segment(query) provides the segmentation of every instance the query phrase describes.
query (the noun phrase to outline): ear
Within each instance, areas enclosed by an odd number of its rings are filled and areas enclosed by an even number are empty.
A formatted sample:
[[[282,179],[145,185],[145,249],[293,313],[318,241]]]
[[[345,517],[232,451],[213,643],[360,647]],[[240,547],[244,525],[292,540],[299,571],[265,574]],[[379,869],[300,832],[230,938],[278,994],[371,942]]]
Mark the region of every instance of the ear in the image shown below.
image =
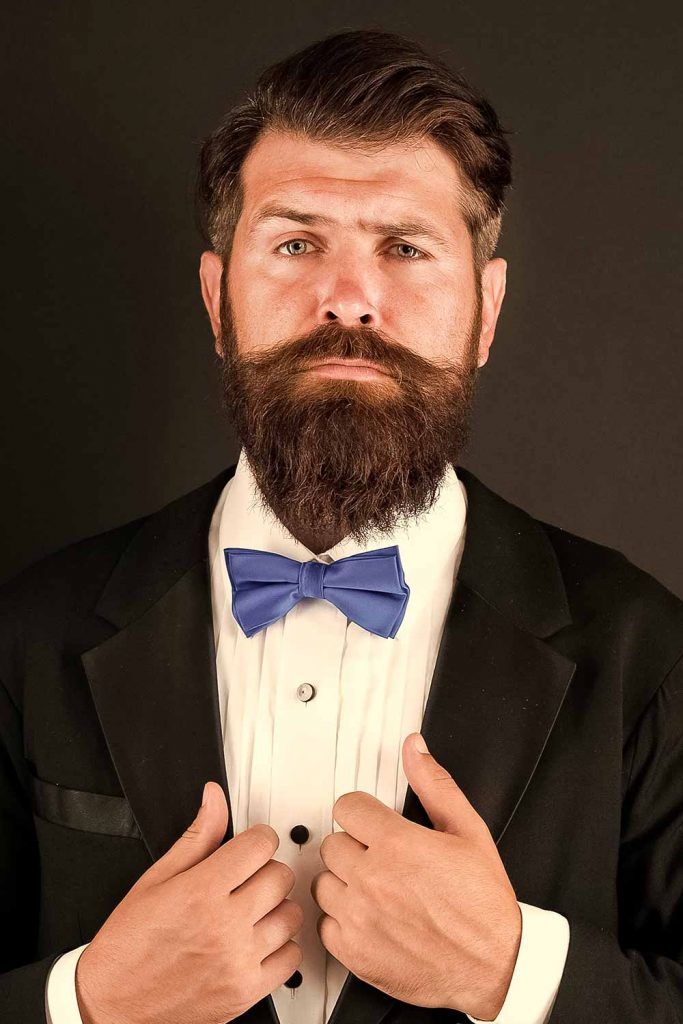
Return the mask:
[[[217,354],[221,355],[218,344],[218,337],[220,330],[220,295],[222,271],[223,269],[221,260],[215,252],[208,250],[201,254],[199,273],[202,297],[210,319],[212,329],[216,343],[215,348]]]
[[[482,327],[480,337],[478,367],[482,366],[488,361],[489,350],[493,340],[496,326],[505,293],[507,264],[503,258],[496,258],[487,262],[482,273]]]

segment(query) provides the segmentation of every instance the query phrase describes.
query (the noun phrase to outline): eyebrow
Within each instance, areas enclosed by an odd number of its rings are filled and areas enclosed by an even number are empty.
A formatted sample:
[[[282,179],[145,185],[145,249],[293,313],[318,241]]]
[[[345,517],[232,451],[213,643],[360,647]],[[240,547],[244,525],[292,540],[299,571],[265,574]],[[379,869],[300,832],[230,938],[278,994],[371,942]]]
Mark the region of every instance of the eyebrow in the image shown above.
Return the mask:
[[[438,232],[434,226],[428,222],[413,220],[397,222],[371,222],[360,218],[355,222],[360,228],[375,234],[389,236],[406,235],[424,237],[451,251],[452,247],[450,242]],[[300,211],[288,206],[271,203],[261,208],[252,218],[252,232],[265,221],[272,219],[285,219],[306,225],[334,227],[338,225],[338,221],[326,215],[316,213]]]

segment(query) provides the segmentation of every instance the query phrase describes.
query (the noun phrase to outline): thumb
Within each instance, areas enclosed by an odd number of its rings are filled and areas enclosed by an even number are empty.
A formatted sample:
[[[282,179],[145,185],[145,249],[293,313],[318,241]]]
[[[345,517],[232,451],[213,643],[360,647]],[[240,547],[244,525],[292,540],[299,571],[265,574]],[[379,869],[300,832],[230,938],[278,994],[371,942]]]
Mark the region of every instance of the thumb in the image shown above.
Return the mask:
[[[229,819],[229,811],[224,793],[220,784],[209,781],[204,786],[202,803],[194,820],[164,855],[157,860],[142,877],[138,883],[149,876],[149,884],[155,884],[196,865],[215,851],[219,846],[225,835]]]
[[[403,763],[408,782],[423,806],[436,830],[456,835],[477,837],[486,826],[451,775],[430,753],[421,734],[413,733],[406,737],[403,748]]]

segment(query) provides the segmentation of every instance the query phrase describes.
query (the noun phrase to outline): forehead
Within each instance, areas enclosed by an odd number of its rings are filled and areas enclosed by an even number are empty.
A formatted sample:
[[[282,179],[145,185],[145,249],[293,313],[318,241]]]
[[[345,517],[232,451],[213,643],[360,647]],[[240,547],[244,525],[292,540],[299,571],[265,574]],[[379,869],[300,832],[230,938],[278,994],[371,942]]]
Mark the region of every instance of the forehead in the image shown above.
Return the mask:
[[[459,207],[458,192],[461,179],[455,161],[433,140],[425,139],[415,143],[395,143],[378,150],[351,149],[281,132],[268,132],[259,138],[250,151],[242,167],[244,199],[241,219],[247,224],[256,218],[260,209],[271,201],[308,197],[321,203],[332,204],[341,216],[346,208],[350,219],[360,211],[366,213],[371,209],[387,213],[433,214],[443,227],[449,226],[456,232],[464,225]]]

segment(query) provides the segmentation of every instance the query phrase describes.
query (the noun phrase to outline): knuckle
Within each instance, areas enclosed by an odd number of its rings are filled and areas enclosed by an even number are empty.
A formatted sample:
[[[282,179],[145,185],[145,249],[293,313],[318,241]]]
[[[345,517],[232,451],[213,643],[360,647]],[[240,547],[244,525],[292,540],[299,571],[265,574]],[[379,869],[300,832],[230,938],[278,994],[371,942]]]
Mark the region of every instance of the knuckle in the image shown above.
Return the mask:
[[[226,997],[229,1004],[239,1010],[239,1015],[256,1000],[256,979],[252,977],[249,971],[244,971],[237,975],[233,975],[231,979],[226,979]]]
[[[493,842],[495,845],[495,842],[489,826],[483,818],[479,817],[478,822],[480,826],[480,830],[483,837],[489,841]]]
[[[354,882],[362,899],[370,899],[375,893],[379,897],[383,894],[386,887],[391,885],[391,881],[384,872],[375,873],[370,865],[365,870],[354,875]]]
[[[287,899],[283,902],[286,904],[291,923],[295,931],[298,931],[303,923],[304,917],[304,913],[302,907],[294,900]]]
[[[266,837],[264,837],[260,830],[248,830],[236,837],[237,841],[235,847],[235,851],[238,861],[254,865],[253,870],[256,870],[256,861],[259,867],[264,867],[267,863],[269,859],[269,846]]]
[[[200,828],[199,828],[193,823],[186,828],[181,837],[182,839],[187,840],[189,839],[190,841],[195,842],[199,839],[202,833]]]
[[[273,858],[269,862],[269,869],[274,872],[274,876],[275,884],[280,888],[285,887],[287,892],[291,890],[296,878],[294,871],[285,863]]]
[[[296,876],[294,871],[290,866],[283,862],[277,862],[282,864],[282,868],[281,872],[284,882],[291,888],[294,884],[296,880]]]
[[[290,939],[289,942],[290,946],[296,951],[297,957],[296,963],[300,965],[303,960],[303,953],[301,945],[295,939]]]
[[[260,930],[269,947],[280,947],[290,936],[291,930],[286,914],[280,906],[269,913],[263,920],[263,924]]]
[[[226,976],[234,985],[243,982],[251,976],[254,960],[258,962],[255,946],[255,936],[241,929],[237,930],[233,925],[228,925],[224,915],[223,922],[223,928],[218,930],[221,937],[222,949],[226,965],[229,965]]]
[[[366,911],[364,902],[358,900],[356,901],[351,901],[348,908],[348,922],[352,929],[359,932],[363,930],[366,920]]]
[[[278,846],[278,837],[276,832],[268,825],[263,823],[254,827],[253,834],[258,845],[259,852],[270,857]]]

